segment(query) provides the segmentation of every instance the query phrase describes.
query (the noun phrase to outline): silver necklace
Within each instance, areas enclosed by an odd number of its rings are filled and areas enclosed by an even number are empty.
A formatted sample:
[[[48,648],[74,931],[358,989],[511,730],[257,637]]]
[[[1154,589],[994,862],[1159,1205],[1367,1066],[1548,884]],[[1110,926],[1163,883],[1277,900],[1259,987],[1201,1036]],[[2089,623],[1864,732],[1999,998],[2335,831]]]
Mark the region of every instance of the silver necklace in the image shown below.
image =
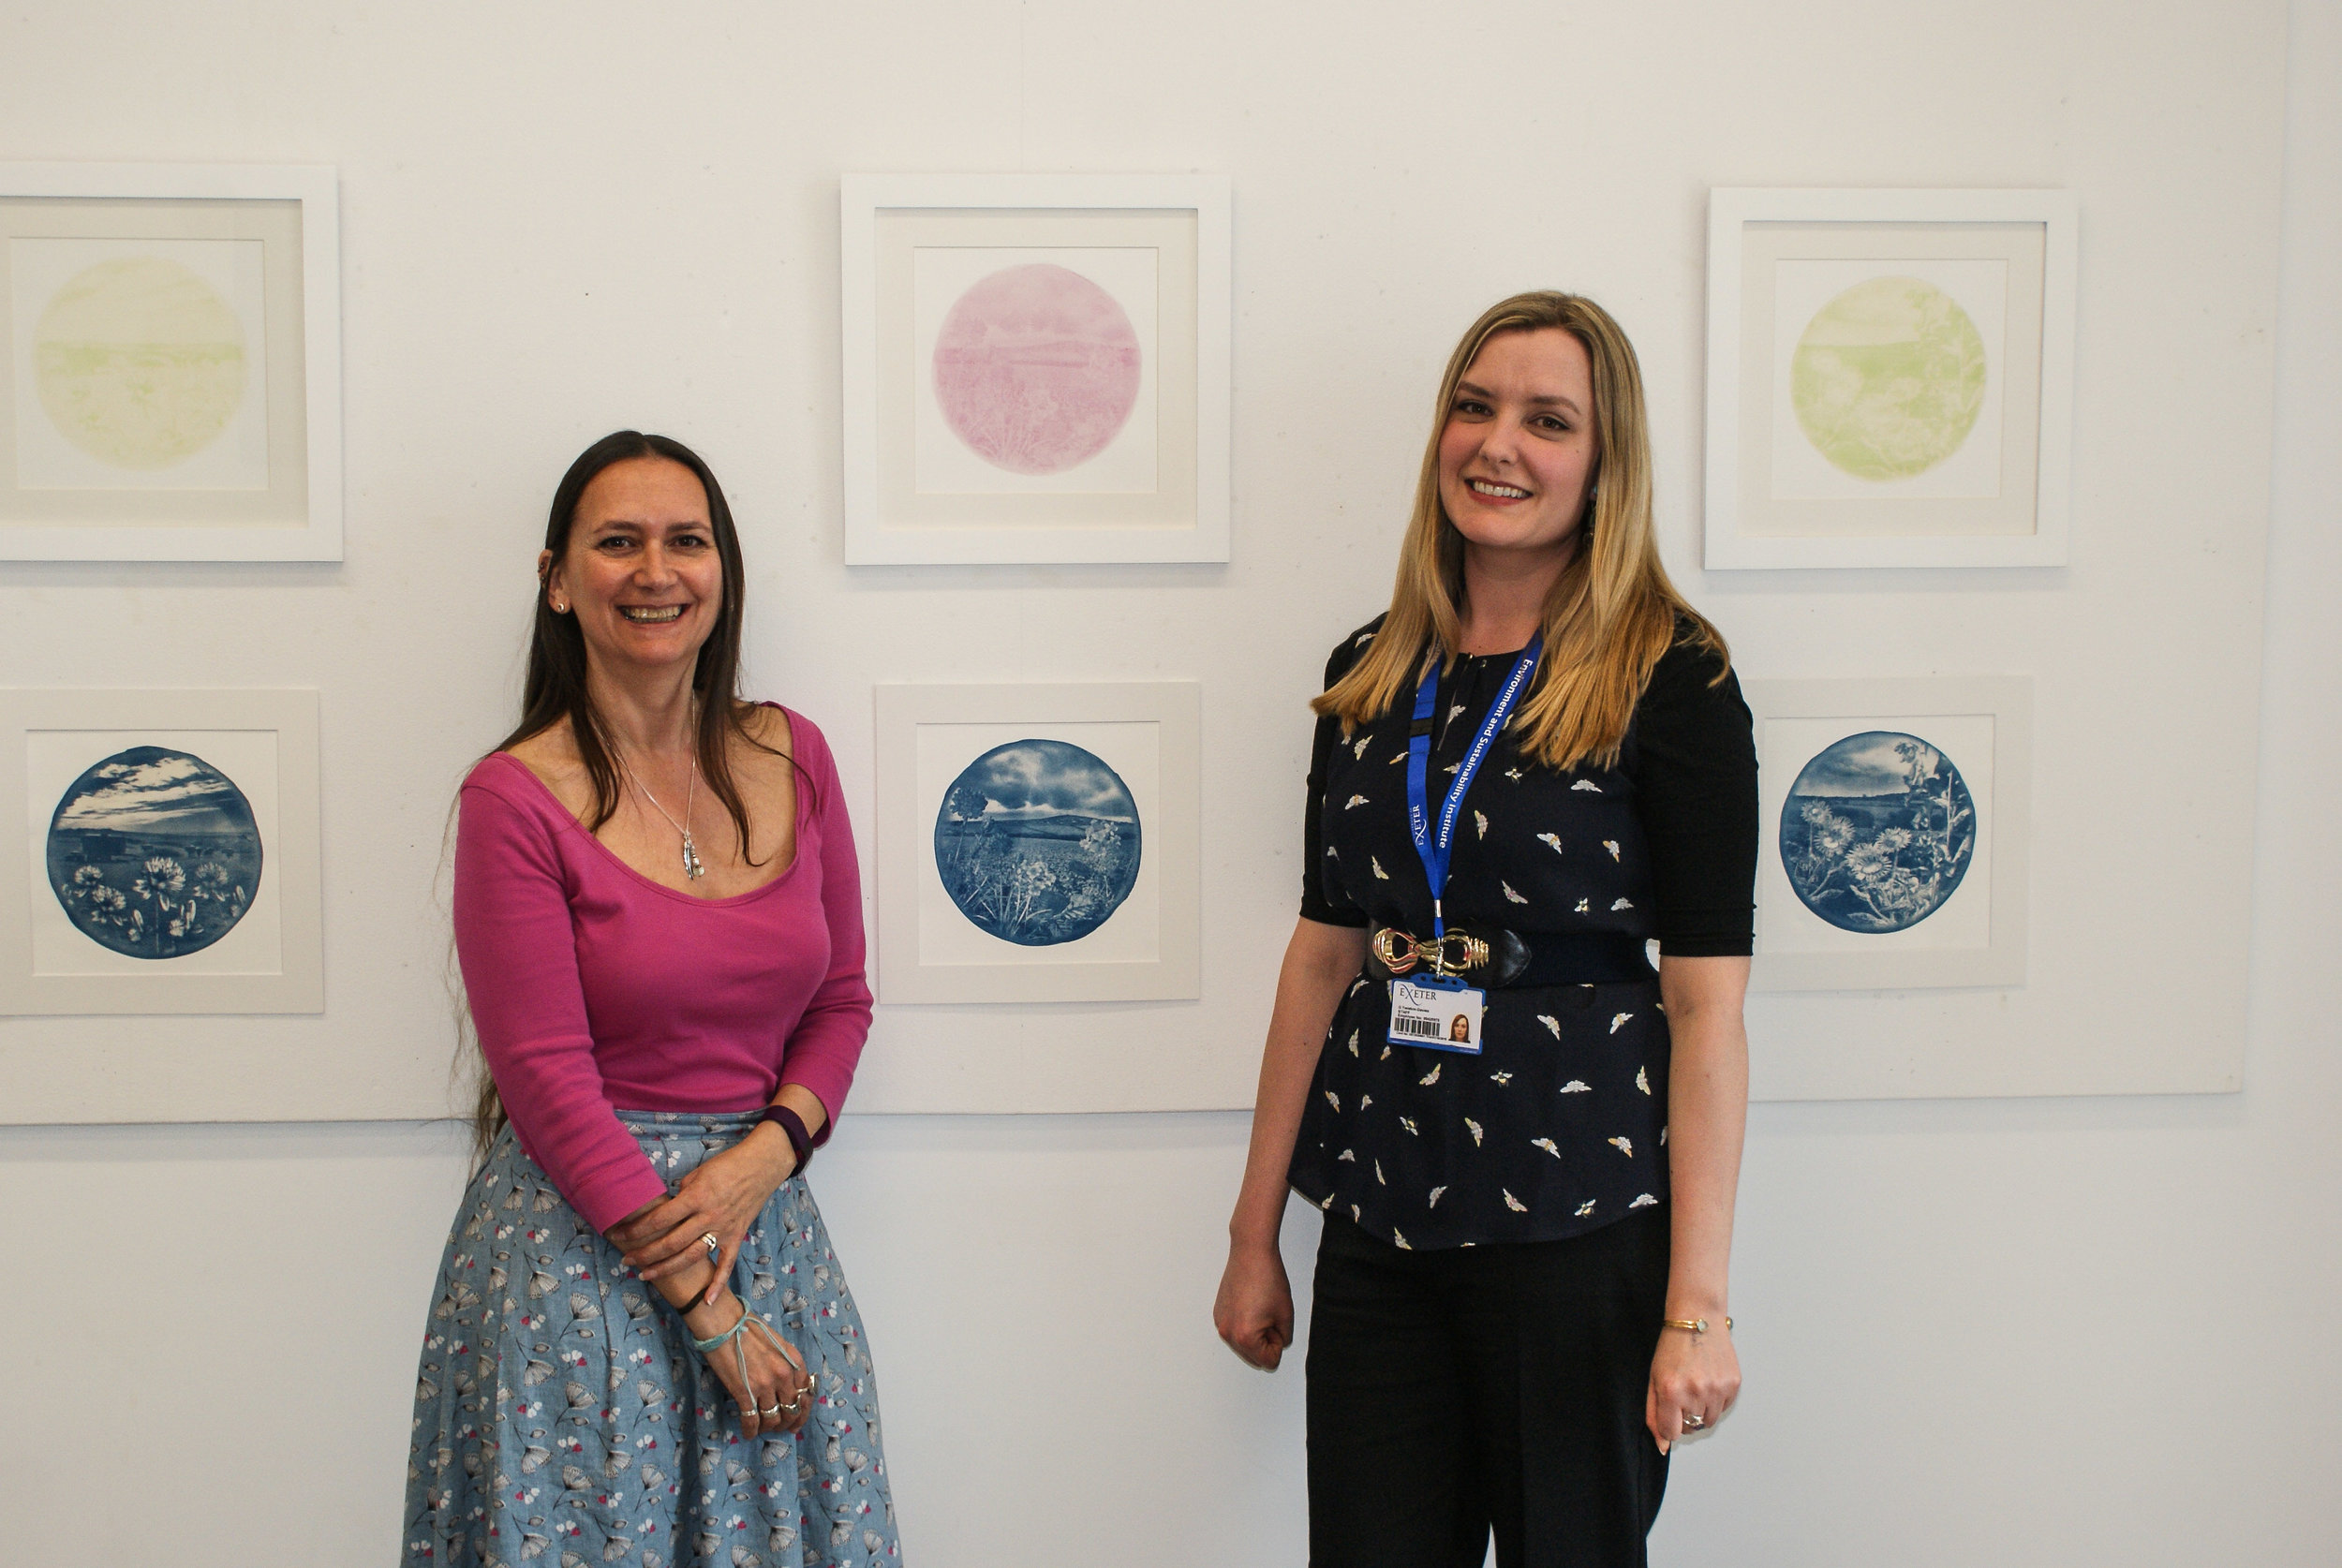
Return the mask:
[[[680,835],[682,865],[688,880],[697,880],[704,875],[704,865],[697,851],[689,824],[696,786],[696,757],[691,758],[689,779],[687,789],[686,813],[680,823],[664,808],[634,772],[621,749],[619,760],[629,777],[650,804]]]

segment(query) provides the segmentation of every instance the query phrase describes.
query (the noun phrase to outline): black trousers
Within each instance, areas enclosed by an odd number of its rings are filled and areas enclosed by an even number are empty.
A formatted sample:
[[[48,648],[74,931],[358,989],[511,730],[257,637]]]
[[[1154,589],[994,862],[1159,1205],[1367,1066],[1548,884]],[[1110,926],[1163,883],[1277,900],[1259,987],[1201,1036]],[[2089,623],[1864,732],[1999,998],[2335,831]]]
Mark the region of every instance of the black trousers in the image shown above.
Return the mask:
[[[1668,1206],[1660,1205],[1566,1240],[1424,1251],[1403,1250],[1329,1213],[1318,1252],[1306,1371],[1312,1568],[1482,1568],[1492,1530],[1499,1568],[1640,1568],[1664,1490],[1668,1465],[1644,1424],[1645,1397],[1664,1309],[1669,1249]]]

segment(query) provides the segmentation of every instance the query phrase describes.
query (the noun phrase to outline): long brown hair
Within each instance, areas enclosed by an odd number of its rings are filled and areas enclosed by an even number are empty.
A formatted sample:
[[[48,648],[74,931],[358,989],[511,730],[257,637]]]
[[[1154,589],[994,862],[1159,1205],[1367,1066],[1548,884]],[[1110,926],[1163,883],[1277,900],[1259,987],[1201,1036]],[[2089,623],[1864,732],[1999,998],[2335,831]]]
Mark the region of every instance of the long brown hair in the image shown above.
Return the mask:
[[[1720,633],[1683,600],[1660,562],[1652,518],[1652,469],[1644,397],[1636,354],[1617,321],[1591,300],[1555,290],[1514,295],[1485,311],[1457,345],[1444,374],[1387,616],[1363,658],[1312,703],[1315,712],[1341,717],[1345,732],[1379,717],[1418,682],[1429,658],[1451,661],[1461,652],[1465,540],[1445,514],[1439,494],[1439,444],[1460,382],[1489,339],[1500,333],[1560,328],[1582,344],[1590,360],[1595,457],[1592,497],[1579,525],[1579,546],[1547,598],[1543,613],[1544,653],[1533,686],[1513,722],[1522,754],[1563,771],[1586,760],[1614,765],[1636,703],[1683,620],[1690,625],[1689,641],[1713,651],[1728,671],[1728,651]]]
[[[698,718],[695,747],[699,767],[736,828],[745,858],[749,851],[749,819],[729,762],[731,739],[770,751],[749,733],[744,717],[752,708],[736,694],[744,614],[744,571],[735,525],[722,490],[703,458],[668,436],[622,429],[592,444],[572,464],[554,494],[544,545],[554,561],[563,559],[583,494],[598,474],[620,462],[646,458],[670,460],[693,472],[704,489],[711,529],[721,569],[721,601],[715,623],[698,654],[691,684]],[[599,830],[615,812],[623,789],[613,749],[587,690],[587,652],[576,615],[554,612],[541,584],[536,601],[520,722],[495,748],[505,751],[567,719],[595,792],[588,830]]]
[[[714,627],[698,653],[691,683],[697,715],[694,745],[699,769],[735,826],[744,858],[752,865],[749,817],[730,763],[732,740],[778,756],[778,752],[751,734],[746,721],[754,705],[739,699],[737,689],[744,615],[745,575],[736,528],[721,487],[704,460],[682,443],[663,436],[621,429],[593,443],[574,460],[554,493],[543,547],[556,562],[564,557],[583,494],[595,477],[616,463],[647,457],[672,461],[693,472],[704,489],[711,531],[721,569],[721,600]],[[538,587],[519,723],[494,749],[502,752],[567,720],[594,791],[588,831],[599,830],[615,813],[623,791],[614,749],[588,691],[586,648],[575,615],[553,611],[541,580]],[[467,1045],[458,1059],[472,1062],[477,1084],[473,1126],[477,1150],[482,1157],[506,1118],[500,1098],[468,1028],[468,1008],[458,1013]],[[811,788],[810,776],[791,757],[801,788]]]

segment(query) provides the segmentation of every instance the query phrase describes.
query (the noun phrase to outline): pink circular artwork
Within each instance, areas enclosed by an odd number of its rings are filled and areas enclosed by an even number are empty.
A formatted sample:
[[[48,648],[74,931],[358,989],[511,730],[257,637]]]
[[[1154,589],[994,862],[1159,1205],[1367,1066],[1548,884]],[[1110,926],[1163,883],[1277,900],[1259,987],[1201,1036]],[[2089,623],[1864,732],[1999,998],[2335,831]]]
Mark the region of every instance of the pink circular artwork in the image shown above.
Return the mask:
[[[1011,472],[1034,475],[1060,473],[1092,458],[1113,440],[1132,412],[1139,387],[1140,346],[1126,313],[1108,293],[1092,281],[1061,266],[1034,262],[1007,268],[978,280],[953,304],[940,331],[933,359],[936,396],[954,434],[984,460]]]

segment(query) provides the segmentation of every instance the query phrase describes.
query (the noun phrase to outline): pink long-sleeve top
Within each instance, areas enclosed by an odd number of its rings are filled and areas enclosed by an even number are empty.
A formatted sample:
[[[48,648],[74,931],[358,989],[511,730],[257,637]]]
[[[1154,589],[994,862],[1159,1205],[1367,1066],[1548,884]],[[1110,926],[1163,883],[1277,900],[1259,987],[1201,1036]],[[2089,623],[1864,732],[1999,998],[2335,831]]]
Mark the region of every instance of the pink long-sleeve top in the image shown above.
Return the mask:
[[[601,1230],[666,1193],[666,1184],[618,1121],[616,1110],[741,1111],[768,1103],[783,1081],[801,1085],[819,1098],[833,1123],[843,1105],[871,1018],[857,861],[833,756],[816,726],[785,708],[798,764],[794,860],[776,880],[735,897],[704,900],[658,884],[630,868],[588,832],[522,762],[496,752],[475,766],[462,787],[452,906],[457,950],[479,1040],[522,1146],[589,1223]]]

